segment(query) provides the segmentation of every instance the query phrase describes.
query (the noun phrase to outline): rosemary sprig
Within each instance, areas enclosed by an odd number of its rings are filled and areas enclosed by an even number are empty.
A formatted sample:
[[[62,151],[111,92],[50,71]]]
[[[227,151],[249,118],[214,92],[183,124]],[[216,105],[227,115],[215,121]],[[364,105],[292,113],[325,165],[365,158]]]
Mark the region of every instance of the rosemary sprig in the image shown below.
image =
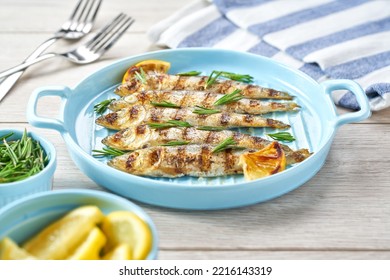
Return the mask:
[[[212,153],[217,153],[223,151],[227,149],[246,149],[243,147],[236,146],[237,144],[238,143],[234,141],[233,137],[230,137],[224,140],[213,149]]]
[[[201,74],[201,72],[199,71],[190,71],[188,72],[184,72],[178,73],[175,75],[182,76],[197,76]]]
[[[0,146],[0,183],[9,183],[25,179],[39,172],[44,169],[48,161],[48,157],[45,155],[44,151],[39,142],[33,139],[27,135],[27,131],[25,130],[21,138],[17,140],[7,141],[7,139],[14,134],[10,133],[0,136],[1,141]]]
[[[153,106],[160,107],[175,108],[180,108],[180,106],[167,101],[164,101],[160,102],[150,102]]]
[[[146,85],[147,83],[146,75],[142,67],[138,69],[140,69],[140,72],[136,71],[135,74],[135,76],[141,83]]]
[[[193,113],[203,115],[209,114],[213,114],[220,113],[221,111],[216,109],[212,109],[200,106],[195,106],[196,109],[193,112]]]
[[[113,100],[115,100],[115,98],[110,99],[104,100],[94,105],[94,111],[98,114],[102,114],[106,111],[108,106],[112,103]]]
[[[148,125],[152,128],[159,129],[163,129],[175,127],[192,127],[192,125],[187,122],[184,121],[170,120],[164,123],[148,123]]]
[[[289,132],[277,132],[279,133],[267,134],[267,135],[274,139],[279,141],[292,142],[296,140]]]
[[[210,126],[200,126],[196,128],[197,130],[212,131],[221,131],[226,129],[224,127]]]
[[[228,104],[231,103],[236,102],[244,98],[244,96],[240,94],[241,90],[239,89],[237,89],[232,92],[228,94],[226,94],[217,100],[214,104],[215,106]]]
[[[216,79],[223,73],[220,71],[214,71],[216,70],[212,71],[208,78],[206,82],[205,89],[209,88],[210,86],[216,82]]]
[[[101,150],[93,150],[91,151],[95,153],[91,155],[93,156],[96,157],[102,157],[109,156],[113,157],[118,156],[125,154],[125,152],[111,147],[105,147]]]
[[[187,145],[191,142],[187,141],[171,141],[169,142],[168,142],[164,144],[160,145],[163,146],[174,146]]]
[[[221,73],[220,77],[221,76],[227,78],[231,80],[233,80],[246,83],[252,83],[253,81],[253,77],[249,75],[246,74],[242,75],[244,74],[231,73],[233,72],[220,71]]]

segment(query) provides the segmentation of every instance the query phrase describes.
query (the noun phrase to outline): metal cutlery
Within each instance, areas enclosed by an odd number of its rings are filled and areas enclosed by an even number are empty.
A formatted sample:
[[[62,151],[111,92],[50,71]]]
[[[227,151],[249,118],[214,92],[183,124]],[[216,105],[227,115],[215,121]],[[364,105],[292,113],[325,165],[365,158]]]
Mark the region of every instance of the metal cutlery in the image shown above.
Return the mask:
[[[100,30],[91,40],[68,52],[62,53],[46,53],[34,59],[31,59],[21,64],[0,73],[0,78],[7,76],[24,69],[36,63],[50,58],[59,56],[77,64],[86,64],[95,61],[103,55],[108,50],[112,47],[117,40],[121,37],[134,21],[131,17],[121,13],[111,22]]]
[[[90,32],[94,23],[96,16],[101,4],[102,0],[79,0],[70,17],[53,36],[44,42],[32,53],[26,58],[25,62],[32,60],[36,58],[40,55],[50,46],[58,40],[63,38],[66,39],[73,40],[82,38],[85,35]],[[11,75],[0,82],[0,102],[22,75],[24,71],[20,71]]]

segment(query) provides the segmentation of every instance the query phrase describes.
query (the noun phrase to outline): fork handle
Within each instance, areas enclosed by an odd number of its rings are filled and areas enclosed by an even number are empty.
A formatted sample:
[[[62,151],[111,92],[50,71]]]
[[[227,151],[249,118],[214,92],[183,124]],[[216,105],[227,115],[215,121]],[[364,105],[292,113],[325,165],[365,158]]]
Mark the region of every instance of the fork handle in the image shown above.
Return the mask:
[[[7,77],[1,81],[0,82],[0,101],[2,100],[9,91],[22,75],[24,71],[24,70],[15,73]],[[25,62],[36,58],[40,56],[45,50],[59,39],[62,37],[56,36],[55,36],[45,41],[30,54],[25,60]]]
[[[36,59],[31,59],[9,69],[0,73],[0,78],[2,78],[8,76],[25,69],[30,66],[37,63],[42,61],[53,57],[58,56],[58,54],[52,53],[46,53],[42,55],[35,58]]]

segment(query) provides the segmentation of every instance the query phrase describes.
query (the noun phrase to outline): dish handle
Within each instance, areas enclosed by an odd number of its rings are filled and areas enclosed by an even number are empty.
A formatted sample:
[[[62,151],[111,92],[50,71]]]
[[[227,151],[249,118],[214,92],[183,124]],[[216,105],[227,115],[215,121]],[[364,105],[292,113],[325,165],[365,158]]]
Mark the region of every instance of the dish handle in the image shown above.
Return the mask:
[[[70,88],[63,86],[53,86],[51,87],[45,87],[36,89],[32,94],[29,100],[27,107],[27,118],[30,124],[36,127],[56,130],[61,133],[65,132],[65,129],[63,120],[54,118],[50,118],[38,116],[36,111],[37,109],[38,102],[41,97],[50,96],[56,96],[61,97],[62,106],[62,111],[68,97],[71,92]],[[64,114],[61,112],[61,116]]]
[[[331,80],[325,81],[321,83],[329,97],[331,98],[332,91],[337,90],[348,90],[352,92],[355,96],[360,107],[359,111],[349,113],[345,113],[341,115],[336,115],[335,126],[338,127],[348,123],[357,122],[361,121],[370,117],[371,113],[369,102],[367,97],[364,91],[360,86],[360,85],[355,82],[351,80],[343,79],[336,80]]]

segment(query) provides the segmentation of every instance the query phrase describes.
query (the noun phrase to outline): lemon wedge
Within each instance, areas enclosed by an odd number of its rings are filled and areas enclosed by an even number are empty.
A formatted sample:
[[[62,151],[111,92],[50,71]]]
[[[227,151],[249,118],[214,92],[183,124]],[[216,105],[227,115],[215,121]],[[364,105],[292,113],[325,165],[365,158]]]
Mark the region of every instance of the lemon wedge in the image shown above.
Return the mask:
[[[104,218],[101,228],[107,239],[107,243],[105,247],[105,252],[109,252],[120,244],[127,244],[131,248],[133,259],[138,260],[145,259],[150,251],[152,244],[152,236],[150,228],[145,222],[132,212],[124,211],[117,211],[109,214]]]
[[[152,71],[158,72],[167,73],[170,68],[171,64],[168,62],[160,60],[145,60],[140,62],[139,62],[133,66],[128,69],[125,73],[122,80],[122,83],[126,83],[128,81],[133,77],[135,72],[141,68],[142,68],[145,73]]]
[[[66,259],[83,241],[94,227],[103,220],[104,216],[97,206],[82,206],[70,212],[62,218],[51,224],[45,228],[35,236],[24,244],[23,248],[31,254],[41,259]]]
[[[68,258],[68,259],[73,260],[96,260],[100,259],[100,258],[99,254],[101,250],[106,243],[106,237],[98,227],[94,227],[91,231],[86,238],[76,249]]]
[[[244,177],[248,180],[252,180],[268,176],[285,170],[286,164],[286,158],[282,148],[278,142],[273,142],[267,146],[263,149],[253,153],[248,153],[241,155],[239,163],[243,166]]]
[[[131,247],[127,244],[121,244],[117,246],[111,251],[105,255],[104,255],[102,259],[105,260],[132,260],[132,251]]]
[[[0,243],[0,260],[29,260],[36,259],[36,258],[23,249],[18,246],[15,242],[8,238],[4,238]]]

